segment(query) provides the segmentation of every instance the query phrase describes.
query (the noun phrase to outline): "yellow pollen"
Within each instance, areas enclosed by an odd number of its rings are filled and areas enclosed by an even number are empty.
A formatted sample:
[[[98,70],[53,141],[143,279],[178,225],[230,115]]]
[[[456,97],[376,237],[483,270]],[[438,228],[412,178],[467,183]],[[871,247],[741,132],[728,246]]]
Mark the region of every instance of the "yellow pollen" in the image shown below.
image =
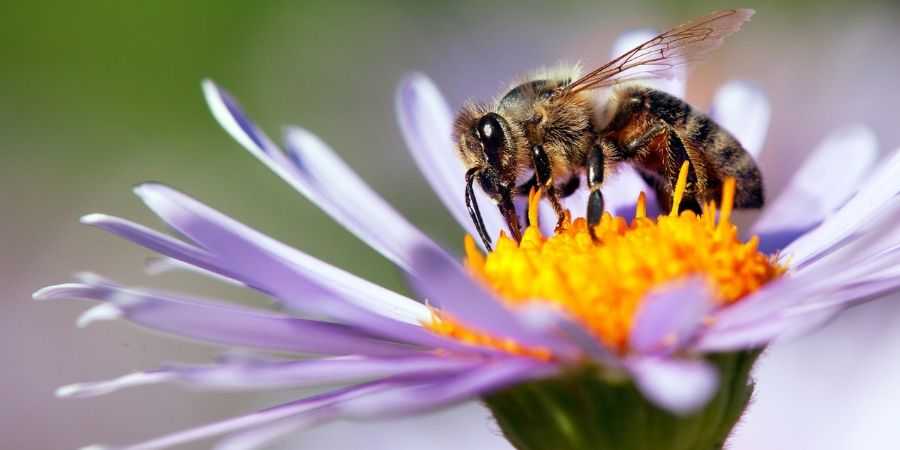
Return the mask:
[[[670,213],[653,219],[646,217],[646,199],[643,193],[638,197],[634,219],[630,222],[605,212],[595,228],[596,241],[592,239],[583,217],[572,221],[568,213],[553,235],[544,237],[538,226],[538,206],[541,196],[538,190],[529,195],[529,224],[519,244],[502,233],[493,252],[483,256],[470,236],[465,237],[466,267],[512,309],[538,299],[555,305],[580,322],[603,343],[621,353],[628,353],[628,338],[636,315],[646,294],[667,283],[693,275],[700,275],[709,282],[720,306],[734,303],[781,275],[785,269],[757,249],[758,240],[755,236],[746,242],[740,242],[737,227],[730,221],[735,189],[734,179],[724,182],[721,209],[717,220],[715,202],[706,203],[700,216],[691,211],[677,212],[687,185],[688,163],[679,172]],[[546,349],[529,347],[467,327],[445,313],[435,310],[433,320],[425,325],[434,332],[469,343],[542,359],[552,359],[553,355]]]

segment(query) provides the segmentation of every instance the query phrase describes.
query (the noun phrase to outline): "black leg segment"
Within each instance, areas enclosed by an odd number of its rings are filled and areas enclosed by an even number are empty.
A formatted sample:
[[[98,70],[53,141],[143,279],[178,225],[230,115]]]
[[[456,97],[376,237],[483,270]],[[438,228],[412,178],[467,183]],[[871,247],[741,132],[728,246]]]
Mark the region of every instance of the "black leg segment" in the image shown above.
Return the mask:
[[[596,239],[594,232],[594,226],[598,224],[603,213],[604,207],[604,202],[602,193],[600,189],[603,184],[605,163],[604,162],[604,153],[600,146],[594,145],[588,153],[586,162],[587,178],[590,193],[588,201],[586,217],[589,231],[592,237]],[[601,141],[600,145],[616,145],[610,141],[605,139]]]

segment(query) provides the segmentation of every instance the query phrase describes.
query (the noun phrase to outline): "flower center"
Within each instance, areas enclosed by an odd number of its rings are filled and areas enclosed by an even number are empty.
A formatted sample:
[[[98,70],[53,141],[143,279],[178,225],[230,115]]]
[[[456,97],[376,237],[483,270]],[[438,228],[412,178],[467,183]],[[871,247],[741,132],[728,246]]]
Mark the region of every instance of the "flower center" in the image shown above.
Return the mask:
[[[720,306],[736,302],[782,274],[785,269],[757,249],[758,237],[743,242],[739,239],[737,227],[729,222],[736,183],[730,178],[723,186],[722,207],[717,216],[714,202],[705,205],[700,216],[691,211],[679,212],[679,205],[685,191],[688,165],[684,163],[674,193],[672,212],[653,219],[646,216],[645,199],[643,192],[638,199],[634,218],[629,224],[625,219],[605,213],[595,229],[596,240],[592,239],[584,219],[571,220],[568,215],[552,236],[544,237],[537,225],[539,193],[533,191],[529,198],[529,225],[519,244],[502,233],[494,251],[485,256],[479,252],[470,236],[465,236],[466,266],[509,306],[514,308],[537,300],[550,303],[564,310],[609,347],[623,353],[628,352],[628,337],[642,301],[650,291],[667,283],[690,276],[700,275],[708,281]],[[509,340],[491,336],[465,326],[444,313],[436,310],[434,320],[426,325],[434,332],[474,344],[494,347],[513,353],[547,359],[553,356],[544,349],[525,347]]]

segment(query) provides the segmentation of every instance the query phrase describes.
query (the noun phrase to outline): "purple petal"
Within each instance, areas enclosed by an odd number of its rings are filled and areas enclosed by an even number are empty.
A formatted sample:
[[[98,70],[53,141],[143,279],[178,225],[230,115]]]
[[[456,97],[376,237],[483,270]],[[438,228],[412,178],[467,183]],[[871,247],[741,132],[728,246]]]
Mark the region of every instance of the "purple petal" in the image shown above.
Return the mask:
[[[432,377],[457,373],[470,370],[485,361],[474,358],[463,359],[444,356],[418,354],[411,356],[374,358],[364,357],[346,357],[303,360],[226,360],[214,365],[170,365],[154,371],[133,373],[114,379],[105,381],[73,384],[58,389],[57,395],[61,397],[88,397],[106,394],[129,387],[152,384],[175,382],[199,389],[238,390],[310,387],[329,385],[353,384],[388,377],[392,379]]]
[[[752,229],[752,233],[760,235],[767,250],[775,250],[783,247],[774,247],[771,239],[793,229],[795,236],[818,225],[835,210],[842,206],[857,189],[861,180],[868,175],[877,155],[877,142],[873,132],[867,127],[856,125],[842,128],[831,133],[810,155],[798,171],[792,176],[790,184],[775,201],[767,208]],[[822,174],[829,174],[827,183],[822,183]],[[788,244],[782,238],[778,244]],[[855,155],[851,158],[846,158],[848,154]]]
[[[395,97],[395,105],[400,127],[408,148],[419,169],[450,213],[471,236],[478,236],[465,207],[465,187],[464,176],[465,170],[451,139],[451,127],[453,119],[451,112],[443,97],[431,80],[422,74],[415,73],[409,75],[401,82]],[[488,234],[495,239],[501,229],[505,229],[505,224],[493,202],[478,189],[476,195]]]
[[[47,287],[35,293],[34,298],[41,300],[51,300],[73,298],[97,300],[107,302],[87,312],[79,321],[81,327],[95,320],[123,317],[132,322],[151,329],[179,336],[222,345],[253,347],[267,350],[335,355],[354,354],[385,355],[407,354],[417,348],[392,342],[374,340],[370,336],[343,325],[297,318],[198,299],[191,299],[160,293],[153,293],[102,285],[90,285],[73,283]]]
[[[705,281],[698,278],[691,278],[665,287],[659,291],[649,294],[644,300],[637,314],[630,336],[629,345],[632,351],[641,354],[655,353],[665,355],[670,354],[681,349],[686,342],[695,336],[704,319],[715,305],[712,295]]]
[[[644,80],[640,83],[665,91],[674,96],[681,98],[685,96],[687,74],[684,65],[675,65],[666,74],[669,78],[662,77]],[[651,29],[637,29],[622,34],[613,44],[610,54],[610,58],[615,58],[655,37],[659,34],[658,31]],[[637,68],[631,71],[627,71],[622,75],[626,77],[632,76],[636,76],[640,77],[640,73],[644,68]]]
[[[558,308],[544,302],[532,302],[516,312],[523,322],[527,326],[539,331],[546,335],[555,335],[567,341],[581,351],[576,355],[579,359],[586,355],[597,363],[606,367],[615,368],[622,367],[617,355],[603,344],[598,338],[585,329],[583,325]]]
[[[483,364],[479,367],[455,376],[442,378],[430,383],[417,384],[385,389],[366,396],[360,396],[348,401],[336,405],[340,417],[363,418],[374,418],[397,415],[405,415],[429,411],[455,403],[468,400],[475,400],[490,392],[527,380],[549,376],[559,370],[555,365],[527,358],[510,358],[502,360],[496,360]]]
[[[453,377],[442,377],[429,382],[394,386],[333,404],[331,408],[313,413],[325,420],[343,417],[365,419],[412,414],[430,411],[456,403],[477,399],[490,392],[525,380],[551,375],[556,369],[547,364],[525,359],[509,359],[492,363]],[[239,434],[223,442],[216,450],[246,450],[259,447],[292,432],[309,427],[312,423],[309,417],[301,416],[282,420],[264,427]]]
[[[411,284],[421,296],[438,305],[441,310],[467,325],[499,337],[511,338],[522,344],[556,349],[570,355],[576,348],[547,334],[528,327],[514,312],[507,308],[456,262],[442,253],[436,253],[428,248],[421,248],[415,255],[416,278],[411,279]]]
[[[240,223],[180,192],[159,184],[144,184],[134,190],[150,208],[172,227],[199,244],[224,261],[243,277],[251,277],[248,284],[263,287],[277,297],[300,309],[316,313],[321,312],[317,308],[331,306],[307,300],[332,296],[332,290],[339,291],[343,298],[358,300],[357,305],[382,315],[411,323],[417,323],[430,319],[430,310],[421,304],[322,262]]]
[[[376,392],[386,387],[381,383],[370,383],[333,391],[323,394],[279,405],[249,414],[221,421],[161,437],[134,445],[109,447],[105,446],[92,446],[91,449],[114,450],[153,450],[171,447],[227,433],[263,426],[288,418],[304,418],[309,426],[322,421],[328,416],[326,407],[336,403]]]
[[[746,82],[738,81],[731,81],[717,90],[710,113],[711,118],[733,134],[748,152],[756,158],[761,153],[769,127],[771,112],[771,107],[767,97],[762,90]]]
[[[818,227],[795,241],[784,250],[783,254],[791,259],[796,268],[815,261],[818,256],[831,251],[846,242],[846,238],[883,212],[886,206],[900,191],[900,151],[893,153],[890,159],[870,173],[857,193],[842,207]]]
[[[659,213],[655,195],[634,169],[630,167],[621,167],[603,186],[604,199],[607,204],[606,209],[621,217],[630,218],[634,216],[636,202],[640,193],[644,192],[646,197],[647,215],[652,218]]]
[[[289,128],[285,134],[285,144],[299,175],[303,178],[311,193],[310,199],[339,219],[343,226],[347,228],[406,271],[412,270],[410,258],[411,249],[417,246],[437,246],[417,228],[411,224],[358,177],[324,142],[305,130],[297,128]]]
[[[688,414],[703,406],[715,393],[718,383],[718,375],[714,367],[703,361],[652,357],[635,357],[625,362],[636,384],[648,400],[665,409],[677,414]]]
[[[692,348],[697,351],[704,352],[726,352],[747,349],[760,348],[781,337],[787,332],[793,330],[799,330],[810,331],[835,315],[833,310],[822,310],[809,314],[785,316],[782,312],[762,320],[752,323],[704,333]]]
[[[223,128],[243,146],[285,181],[365,242],[404,269],[409,269],[408,252],[412,245],[435,245],[426,237],[368,187],[321,141],[305,131],[294,129],[289,132],[290,155],[286,155],[254,124],[247,118],[245,113],[229,94],[207,79],[202,85],[209,106],[214,116]],[[322,180],[342,180],[339,182],[322,182]]]

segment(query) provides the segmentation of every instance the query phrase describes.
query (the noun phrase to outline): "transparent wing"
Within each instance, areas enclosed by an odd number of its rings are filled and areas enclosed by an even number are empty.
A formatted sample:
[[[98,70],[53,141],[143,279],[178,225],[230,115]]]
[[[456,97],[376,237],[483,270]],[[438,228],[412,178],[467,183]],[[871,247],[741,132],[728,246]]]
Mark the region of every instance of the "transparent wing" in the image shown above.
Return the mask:
[[[733,9],[714,12],[681,25],[663,33],[641,44],[566,86],[564,94],[571,94],[585,90],[607,87],[629,80],[653,78],[667,78],[671,76],[673,68],[696,61],[720,46],[726,37],[740,30],[741,26],[750,19],[755,12],[750,9]]]

